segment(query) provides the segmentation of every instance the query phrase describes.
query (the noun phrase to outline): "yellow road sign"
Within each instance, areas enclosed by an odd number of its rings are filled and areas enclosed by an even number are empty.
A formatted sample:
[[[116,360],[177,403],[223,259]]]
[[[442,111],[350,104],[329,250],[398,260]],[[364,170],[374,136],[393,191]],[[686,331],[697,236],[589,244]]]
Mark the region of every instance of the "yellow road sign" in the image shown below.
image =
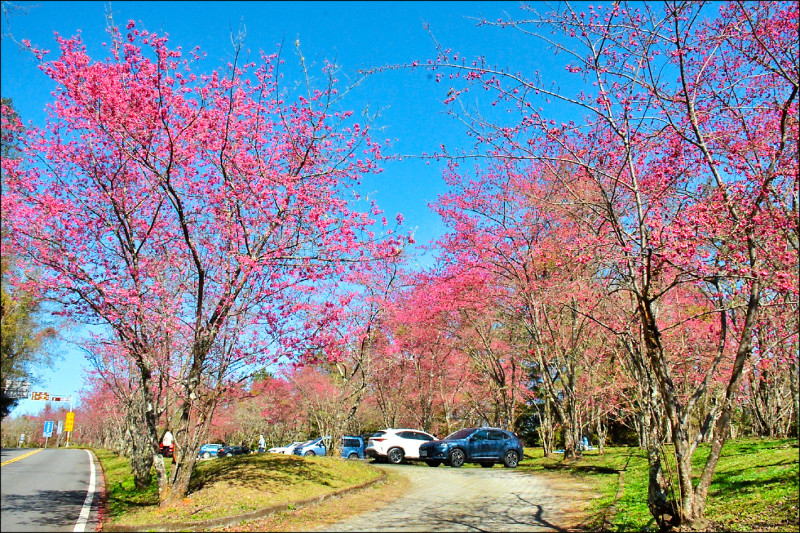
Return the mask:
[[[74,421],[74,412],[68,412],[66,415],[64,427],[64,431],[70,432],[73,431]]]
[[[32,392],[31,395],[31,400],[40,400],[49,401],[50,397],[50,396],[49,392]]]

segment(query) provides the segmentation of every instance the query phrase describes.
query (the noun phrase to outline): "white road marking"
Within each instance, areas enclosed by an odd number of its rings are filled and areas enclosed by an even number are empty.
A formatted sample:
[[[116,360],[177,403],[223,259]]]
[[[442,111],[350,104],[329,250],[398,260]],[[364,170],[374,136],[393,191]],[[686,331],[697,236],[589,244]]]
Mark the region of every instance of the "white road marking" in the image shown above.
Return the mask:
[[[89,485],[86,497],[77,522],[72,532],[84,532],[88,520],[95,491],[95,467],[92,453],[88,450],[85,450],[89,456],[90,472],[90,476]]]

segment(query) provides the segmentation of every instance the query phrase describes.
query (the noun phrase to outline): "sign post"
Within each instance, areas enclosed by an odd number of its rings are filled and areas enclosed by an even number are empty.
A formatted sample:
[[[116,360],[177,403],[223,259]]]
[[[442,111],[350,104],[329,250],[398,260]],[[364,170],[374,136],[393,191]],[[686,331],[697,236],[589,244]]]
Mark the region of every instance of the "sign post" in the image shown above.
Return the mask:
[[[70,435],[74,428],[74,412],[71,411],[66,414],[65,424],[64,425],[64,429],[67,433],[66,441],[65,446],[69,448]]]
[[[67,434],[65,446],[69,447],[70,436],[73,429],[74,420],[73,403],[73,395],[61,396],[53,395],[51,396],[49,392],[40,391],[30,392],[31,396],[30,399],[54,402],[70,402],[69,412],[67,414],[63,429]],[[58,434],[60,435],[62,431],[61,427],[61,423],[59,420],[59,429]],[[51,427],[51,434],[52,432],[52,425]]]
[[[47,448],[47,443],[48,439],[52,436],[53,426],[54,425],[53,421],[45,421],[44,425],[43,436],[45,439],[45,446],[43,447]]]

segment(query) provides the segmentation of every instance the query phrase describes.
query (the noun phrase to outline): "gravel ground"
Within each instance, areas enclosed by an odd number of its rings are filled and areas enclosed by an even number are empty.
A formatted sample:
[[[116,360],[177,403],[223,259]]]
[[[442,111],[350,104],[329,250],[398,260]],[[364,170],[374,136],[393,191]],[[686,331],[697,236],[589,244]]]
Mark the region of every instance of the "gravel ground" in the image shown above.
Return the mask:
[[[565,484],[545,475],[530,474],[497,466],[490,468],[453,468],[445,466],[434,468],[424,465],[405,464],[401,465],[380,465],[381,468],[407,476],[413,485],[406,494],[385,507],[327,526],[326,531],[563,531],[572,530],[581,520],[581,511],[593,496],[587,486],[579,484]]]

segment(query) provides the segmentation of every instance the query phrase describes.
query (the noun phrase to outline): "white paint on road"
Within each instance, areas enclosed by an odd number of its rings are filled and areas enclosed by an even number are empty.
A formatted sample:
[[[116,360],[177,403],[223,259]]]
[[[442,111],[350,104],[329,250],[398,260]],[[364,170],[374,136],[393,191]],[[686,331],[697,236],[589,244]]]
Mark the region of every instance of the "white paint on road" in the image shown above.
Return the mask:
[[[84,532],[90,513],[92,503],[94,497],[96,478],[94,459],[91,451],[85,450],[89,457],[90,471],[89,485],[86,497],[77,522],[72,532]]]

